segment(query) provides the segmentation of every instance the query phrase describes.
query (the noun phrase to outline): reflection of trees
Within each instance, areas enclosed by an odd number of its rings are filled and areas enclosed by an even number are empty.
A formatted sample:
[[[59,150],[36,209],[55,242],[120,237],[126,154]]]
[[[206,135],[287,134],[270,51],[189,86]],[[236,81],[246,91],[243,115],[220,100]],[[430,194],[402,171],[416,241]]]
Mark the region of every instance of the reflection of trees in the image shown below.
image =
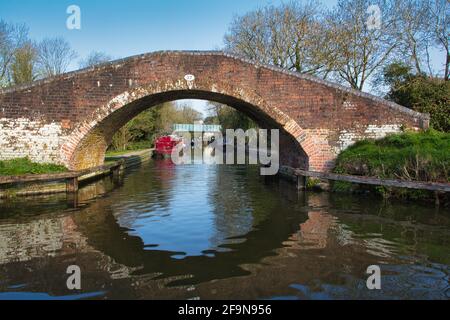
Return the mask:
[[[445,209],[431,209],[423,205],[410,203],[392,203],[380,201],[376,198],[348,196],[343,195],[339,196],[333,195],[330,199],[330,206],[334,208],[334,213],[352,234],[352,238],[362,238],[368,251],[379,256],[391,256],[400,254],[407,255],[421,254],[438,263],[450,264],[450,252],[448,248],[450,244],[450,235],[447,230],[450,226],[450,218]]]
[[[213,243],[223,243],[225,239],[244,235],[264,221],[273,214],[277,214],[281,208],[292,209],[292,213],[299,209],[291,203],[287,206],[283,203],[287,199],[284,197],[293,191],[292,185],[285,185],[284,196],[280,197],[278,193],[274,192],[273,185],[269,180],[265,181],[265,178],[259,176],[259,168],[256,166],[252,167],[244,166],[219,166],[216,172],[216,178],[211,187],[210,201],[214,208],[214,221],[216,232]],[[298,195],[295,191],[295,200],[298,201]]]
[[[443,286],[445,274],[437,269],[428,275],[422,270],[416,270],[420,277],[415,280],[411,275],[412,270],[393,254],[391,242],[384,241],[380,234],[362,237],[361,231],[358,227],[364,227],[364,220],[354,217],[350,220],[345,216],[330,214],[333,209],[329,206],[330,196],[326,194],[308,194],[303,209],[307,208],[308,219],[300,225],[300,229],[292,233],[275,252],[276,254],[265,257],[257,263],[243,266],[249,273],[248,275],[210,282],[202,283],[196,286],[196,296],[215,299],[256,299],[274,297],[286,292],[286,297],[307,298],[382,298],[382,296],[364,289],[367,266],[374,264],[389,264],[385,268],[396,269],[385,283],[389,282],[389,286],[384,287],[386,297],[406,297],[410,294],[404,288],[416,287],[424,292],[423,296],[444,297],[438,292],[425,293],[424,288],[429,288],[430,281]],[[410,277],[404,277],[403,272],[409,273]],[[396,233],[400,237],[401,226]],[[291,208],[298,204],[293,202]]]
[[[271,200],[253,203],[254,212],[265,214],[267,219],[259,221],[258,228],[244,235],[238,243],[230,243],[222,246],[227,252],[215,252],[215,258],[203,256],[189,256],[181,260],[174,260],[172,257],[175,252],[147,250],[141,238],[129,234],[127,229],[119,226],[114,217],[114,204],[117,199],[100,199],[77,215],[76,219],[79,229],[88,239],[88,244],[110,256],[117,262],[127,266],[141,268],[135,275],[152,274],[161,274],[160,278],[183,278],[190,274],[191,278],[182,282],[194,283],[240,275],[249,274],[246,270],[242,269],[241,265],[246,264],[257,263],[263,258],[274,254],[274,250],[280,247],[281,243],[288,238],[291,233],[299,228],[300,221],[304,220],[304,215],[293,212],[286,206],[276,206],[276,196]],[[278,208],[276,213],[268,212],[265,205],[273,200],[273,207]],[[240,196],[246,191],[241,191]]]
[[[117,218],[122,226],[126,226],[131,227],[136,219],[141,215],[154,211],[168,211],[170,207],[170,203],[173,197],[171,192],[173,188],[175,172],[176,168],[169,158],[164,160],[152,161],[140,168],[136,169],[126,176],[124,187],[112,194],[114,204],[124,206],[126,210],[120,210],[120,214]],[[145,210],[141,210],[139,205],[145,202]]]
[[[79,211],[72,214],[65,212],[29,217],[7,218],[0,221],[0,267],[4,275],[14,275],[17,280],[32,278],[38,290],[44,289],[53,292],[61,280],[56,274],[64,276],[67,263],[79,263],[87,276],[86,285],[95,288],[107,283],[119,297],[135,294],[142,297],[174,297],[185,298],[187,294],[210,298],[262,298],[289,292],[298,297],[311,297],[312,293],[324,290],[322,284],[339,288],[351,288],[365,276],[365,270],[369,264],[390,263],[402,271],[404,261],[397,258],[400,252],[448,264],[448,253],[444,252],[450,243],[448,231],[422,225],[411,224],[407,219],[421,215],[416,212],[406,212],[392,220],[389,211],[402,212],[402,205],[386,209],[381,205],[358,198],[339,203],[340,195],[297,193],[295,188],[280,181],[256,177],[251,169],[228,168],[224,167],[210,173],[217,175],[207,179],[212,185],[208,200],[214,205],[216,233],[212,241],[215,246],[231,236],[237,240],[221,245],[225,250],[214,253],[214,257],[202,256],[189,256],[181,260],[173,259],[174,252],[151,250],[140,237],[130,234],[125,218],[117,214],[128,210],[118,210],[139,202],[159,202],[163,206],[170,207],[173,186],[172,169],[150,167],[137,169],[126,177],[124,187],[107,193],[109,181],[83,189],[79,196],[82,204]],[[195,284],[194,292],[174,291],[174,285]],[[446,216],[428,215],[431,221],[445,222]],[[30,201],[24,208],[37,206]],[[141,285],[130,286],[137,279]],[[110,279],[123,279],[116,284]],[[89,202],[99,194],[103,196]],[[27,270],[40,271],[29,274]]]
[[[215,230],[213,237],[211,238],[212,246],[216,247],[224,242],[228,243],[232,240],[225,241],[229,238],[247,234],[252,228],[254,221],[254,209],[253,202],[248,191],[248,182],[245,178],[245,168],[242,170],[231,170],[226,166],[217,166],[215,169],[215,178],[210,184],[210,188],[209,200],[213,209],[213,215]]]
[[[231,235],[236,241],[222,245],[224,252],[214,252],[214,258],[203,256],[189,256],[181,260],[172,259],[174,252],[164,251],[148,250],[140,237],[130,235],[127,229],[119,226],[114,217],[114,199],[95,203],[78,216],[89,223],[78,222],[79,227],[89,240],[90,245],[110,256],[116,261],[129,267],[140,268],[134,275],[159,274],[158,279],[173,279],[172,285],[176,283],[201,283],[210,280],[249,275],[257,272],[259,263],[267,259],[276,265],[280,263],[290,270],[285,276],[288,282],[288,274],[294,279],[302,272],[300,280],[327,275],[327,281],[334,282],[340,281],[336,275],[346,271],[358,276],[363,274],[367,265],[394,258],[393,254],[385,255],[392,244],[369,239],[361,239],[345,221],[338,220],[330,212],[330,199],[327,194],[318,195],[308,194],[306,204],[302,196],[284,184],[270,183],[264,184],[262,180],[246,177],[249,171],[226,172],[218,173],[216,190],[211,192],[210,201],[217,204],[215,208],[217,233],[213,240],[218,243]],[[229,184],[231,191],[216,192]],[[238,212],[241,205],[246,208],[247,212]],[[250,224],[256,228],[245,234]],[[299,261],[289,260],[292,255],[298,257]],[[237,202],[239,198],[247,200],[244,204]],[[265,279],[258,279],[262,286]],[[276,275],[266,275],[273,279]],[[318,259],[318,255],[323,256],[322,260]],[[240,237],[234,236],[239,233]]]

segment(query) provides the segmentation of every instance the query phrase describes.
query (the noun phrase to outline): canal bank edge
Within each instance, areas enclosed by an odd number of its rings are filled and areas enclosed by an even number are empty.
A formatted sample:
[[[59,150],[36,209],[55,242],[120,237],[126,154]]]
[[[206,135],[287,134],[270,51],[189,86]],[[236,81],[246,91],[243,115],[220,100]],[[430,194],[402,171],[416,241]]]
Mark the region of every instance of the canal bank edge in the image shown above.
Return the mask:
[[[67,192],[66,182],[65,179],[58,178],[58,174],[49,175],[49,180],[42,182],[32,182],[20,181],[20,179],[15,183],[0,185],[0,199],[17,197],[34,196],[55,194]],[[153,149],[144,149],[146,150],[132,151],[123,155],[111,156],[106,156],[106,162],[115,162],[123,160],[124,162],[123,168],[126,169],[140,165],[150,160],[153,153]],[[101,178],[110,173],[110,169],[106,169],[93,172],[79,177],[78,181],[81,185]],[[55,177],[54,181],[48,182],[53,175]]]

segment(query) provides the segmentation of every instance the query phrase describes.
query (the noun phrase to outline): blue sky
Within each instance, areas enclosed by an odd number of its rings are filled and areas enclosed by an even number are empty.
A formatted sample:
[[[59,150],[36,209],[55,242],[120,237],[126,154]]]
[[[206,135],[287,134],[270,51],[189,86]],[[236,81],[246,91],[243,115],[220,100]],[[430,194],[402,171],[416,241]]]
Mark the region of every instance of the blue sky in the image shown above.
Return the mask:
[[[18,1],[8,0],[0,0],[0,18],[9,22],[24,23],[29,26],[31,37],[36,40],[40,40],[45,37],[62,36],[68,40],[81,57],[85,57],[91,50],[104,51],[118,58],[151,51],[185,49],[205,50],[218,49],[223,46],[223,38],[234,15],[243,14],[259,6],[282,3],[281,0],[130,0],[69,0],[22,0]],[[66,29],[67,7],[74,4],[81,8],[81,30],[70,30]],[[334,4],[335,0],[329,0],[325,3]]]

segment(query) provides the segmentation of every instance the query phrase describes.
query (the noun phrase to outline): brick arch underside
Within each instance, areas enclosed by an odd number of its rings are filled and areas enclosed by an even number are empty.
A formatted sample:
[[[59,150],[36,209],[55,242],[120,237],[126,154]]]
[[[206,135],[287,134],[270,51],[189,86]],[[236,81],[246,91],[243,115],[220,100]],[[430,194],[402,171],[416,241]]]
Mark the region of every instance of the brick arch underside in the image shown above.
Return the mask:
[[[111,100],[107,105],[97,110],[91,119],[87,120],[72,132],[66,144],[62,148],[63,157],[68,168],[72,170],[80,170],[104,164],[105,153],[112,140],[113,135],[126,123],[145,110],[165,102],[183,99],[196,99],[213,101],[228,105],[245,114],[255,121],[261,128],[272,129],[280,129],[280,164],[299,168],[310,169],[310,156],[314,153],[314,145],[308,136],[294,120],[279,110],[266,104],[261,98],[253,94],[240,92],[241,96],[239,98],[219,92],[186,89],[178,90],[172,90],[151,94],[141,88],[120,95]],[[246,96],[246,100],[242,100],[242,96]]]

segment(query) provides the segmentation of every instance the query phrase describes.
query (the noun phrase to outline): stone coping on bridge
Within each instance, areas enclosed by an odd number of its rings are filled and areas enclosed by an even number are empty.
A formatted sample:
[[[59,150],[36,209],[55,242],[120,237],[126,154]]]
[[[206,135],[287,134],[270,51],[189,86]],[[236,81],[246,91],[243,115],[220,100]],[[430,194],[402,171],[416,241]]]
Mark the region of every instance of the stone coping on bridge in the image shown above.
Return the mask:
[[[16,91],[26,90],[42,84],[50,83],[57,80],[66,79],[96,70],[111,66],[119,66],[127,62],[144,59],[152,56],[165,54],[170,55],[205,55],[203,56],[214,55],[223,56],[249,64],[253,65],[257,68],[263,68],[279,72],[291,76],[313,82],[360,97],[366,98],[389,107],[393,109],[418,118],[425,121],[430,121],[430,115],[418,112],[395,103],[365,92],[361,91],[310,75],[296,72],[272,65],[263,64],[241,56],[228,52],[220,51],[170,50],[164,50],[141,54],[119,59],[83,69],[77,70],[25,84],[0,89],[0,94],[8,93]]]

